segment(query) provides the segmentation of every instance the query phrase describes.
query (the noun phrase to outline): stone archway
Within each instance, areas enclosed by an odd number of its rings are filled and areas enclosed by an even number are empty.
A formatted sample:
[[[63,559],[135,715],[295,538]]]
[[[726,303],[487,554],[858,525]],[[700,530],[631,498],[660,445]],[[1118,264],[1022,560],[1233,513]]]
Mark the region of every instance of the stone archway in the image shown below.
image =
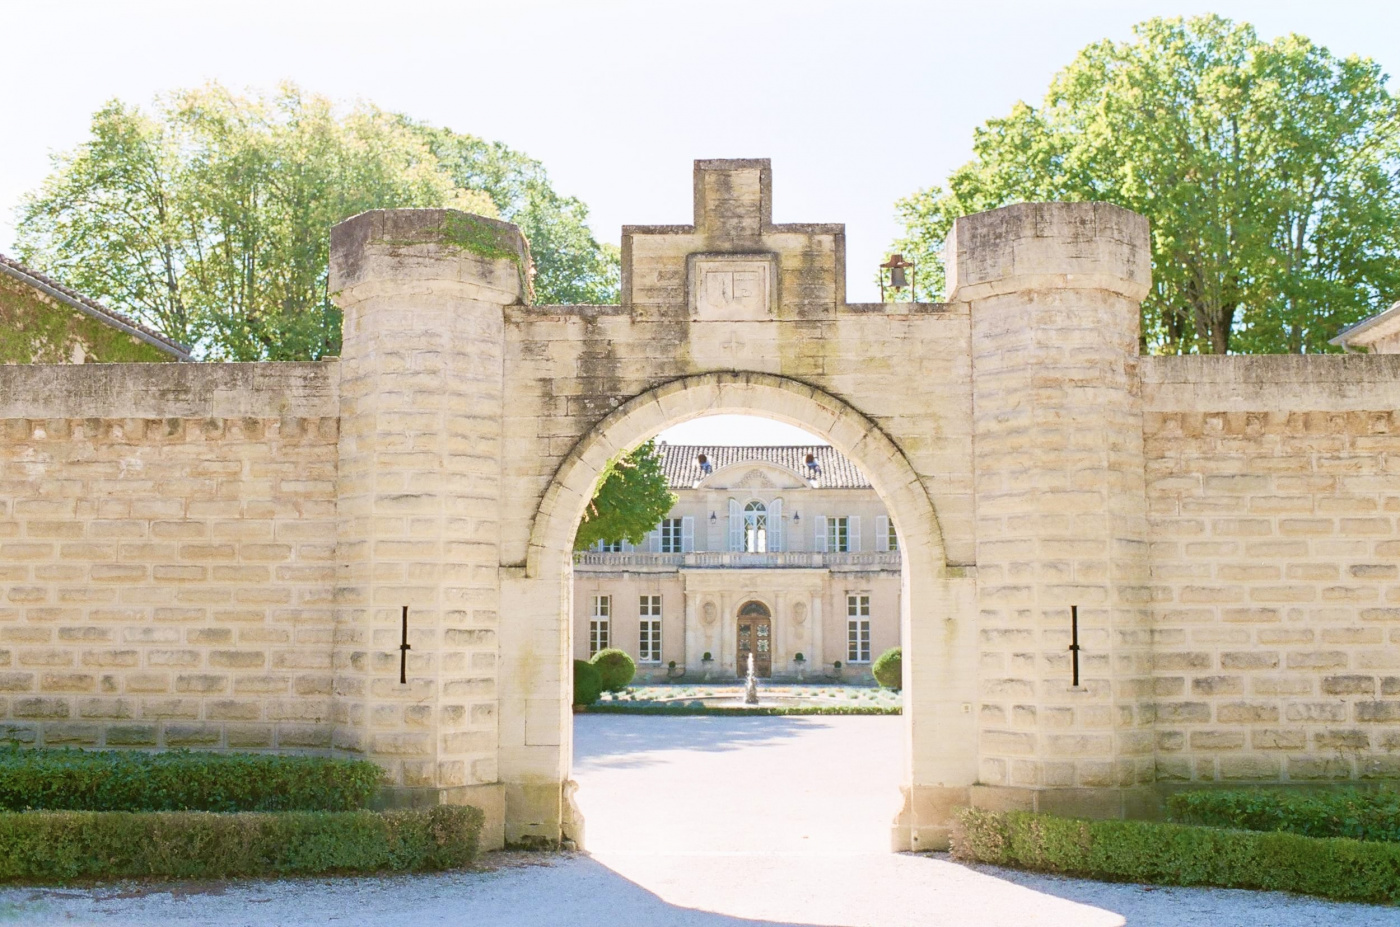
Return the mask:
[[[338,378],[333,746],[376,759],[410,800],[480,802],[505,839],[551,841],[580,830],[570,816],[568,652],[571,538],[606,460],[670,425],[711,412],[753,412],[822,434],[863,469],[891,513],[903,541],[907,804],[896,828],[896,846],[930,848],[946,842],[951,808],[980,800],[1121,814],[1153,777],[1150,643],[1144,589],[1147,559],[1137,305],[1150,286],[1146,221],[1106,204],[1033,204],[959,220],[949,241],[949,303],[847,304],[842,225],[773,223],[768,161],[697,161],[693,225],[624,226],[619,306],[532,306],[528,246],[515,226],[445,210],[381,211],[352,218],[332,230],[331,288],[345,314]],[[1088,684],[1072,688],[1064,646],[1072,603],[1089,646]],[[400,614],[410,605],[408,680],[400,685]]]
[[[965,578],[950,578],[940,524],[923,482],[901,450],[874,422],[841,399],[793,379],[754,372],[717,372],[672,380],[628,400],[594,426],[566,455],[543,494],[532,526],[526,567],[506,587],[528,608],[553,607],[558,621],[530,639],[503,635],[502,649],[529,655],[529,667],[559,666],[556,676],[541,672],[516,677],[514,697],[502,699],[502,726],[517,729],[548,724],[551,717],[560,719],[559,744],[522,744],[521,767],[502,771],[516,781],[552,775],[567,783],[571,758],[568,670],[572,617],[572,544],[579,520],[606,462],[670,426],[705,414],[746,413],[773,418],[820,434],[861,467],[896,522],[902,543],[901,635],[906,650],[929,658],[905,661],[910,668],[904,691],[906,811],[894,825],[897,846],[918,846],[940,841],[947,816],[918,823],[914,809],[917,794],[944,796],[948,789],[964,803],[976,769],[976,728],[963,706],[976,696],[971,688],[975,659],[970,622],[951,623]],[[565,831],[581,841],[582,825],[571,805],[566,783],[562,800],[555,785],[511,792],[516,806],[540,809],[535,816],[543,817],[556,806]],[[937,749],[922,749],[916,744],[915,725],[940,731]],[[552,714],[541,702],[552,681],[558,698]],[[516,720],[512,704],[526,716]]]

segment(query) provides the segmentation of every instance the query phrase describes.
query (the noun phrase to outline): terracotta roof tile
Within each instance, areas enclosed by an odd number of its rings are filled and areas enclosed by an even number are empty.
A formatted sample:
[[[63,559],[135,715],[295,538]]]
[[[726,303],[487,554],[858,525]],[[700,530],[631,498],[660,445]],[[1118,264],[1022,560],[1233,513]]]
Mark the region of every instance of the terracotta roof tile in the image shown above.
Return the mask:
[[[158,348],[183,360],[192,360],[189,348],[158,332],[60,283],[55,280],[0,253],[0,271],[31,286],[36,285],[80,311],[120,328],[134,330],[138,337]]]
[[[820,469],[820,487],[838,489],[866,489],[872,485],[854,463],[831,446],[705,446],[657,444],[662,455],[663,469],[671,489],[688,488],[705,476],[699,458],[703,454],[715,472],[734,464],[748,461],[768,463],[790,470],[806,480],[811,474],[806,461],[808,455],[812,456]]]

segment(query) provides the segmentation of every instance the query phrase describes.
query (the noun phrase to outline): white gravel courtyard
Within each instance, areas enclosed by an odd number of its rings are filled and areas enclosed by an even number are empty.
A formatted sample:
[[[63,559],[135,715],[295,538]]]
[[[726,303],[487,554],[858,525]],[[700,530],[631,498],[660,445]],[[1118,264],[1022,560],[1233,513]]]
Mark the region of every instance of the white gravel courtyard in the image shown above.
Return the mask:
[[[394,927],[423,924],[726,927],[746,925],[1092,927],[1128,924],[1136,927],[1400,926],[1400,910],[1323,902],[1274,893],[1107,884],[956,865],[943,857],[888,853],[888,825],[896,807],[901,721],[898,717],[729,718],[586,715],[576,717],[576,771],[590,854],[495,854],[489,871],[438,875],[83,889],[5,889],[0,892],[0,923],[136,925],[173,924],[242,925],[326,924]]]

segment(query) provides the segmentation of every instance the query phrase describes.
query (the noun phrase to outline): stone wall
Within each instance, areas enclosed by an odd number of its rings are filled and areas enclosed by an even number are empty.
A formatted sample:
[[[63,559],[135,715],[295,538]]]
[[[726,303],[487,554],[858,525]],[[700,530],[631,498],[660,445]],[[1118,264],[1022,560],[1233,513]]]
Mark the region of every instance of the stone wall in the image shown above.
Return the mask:
[[[1149,358],[1143,363],[1147,487],[1151,526],[1153,682],[1156,702],[1156,777],[1164,782],[1257,781],[1400,778],[1400,502],[1400,356],[1362,356]]]
[[[28,744],[318,750],[331,748],[335,482],[338,407],[335,364],[0,367],[0,738]]]
[[[847,305],[840,226],[773,225],[767,162],[697,162],[695,224],[624,230],[624,306],[529,306],[527,248],[514,227],[443,210],[373,212],[342,223],[332,236],[332,285],[345,312],[344,360],[319,364],[0,366],[0,737],[25,743],[326,750],[380,762],[403,801],[472,801],[488,810],[487,845],[583,835],[569,798],[573,532],[605,462],[668,426],[704,414],[744,411],[804,426],[826,437],[867,475],[899,529],[906,745],[897,847],[945,845],[951,808],[970,803],[1117,816],[1149,811],[1157,782],[1344,779],[1400,776],[1400,358],[1138,358],[1137,303],[1148,286],[1146,223],[1126,211],[1093,204],[1028,204],[959,220],[951,244],[949,304]],[[1069,611],[1081,607],[1082,684],[1070,684]],[[410,606],[406,681],[399,681],[402,606]]]

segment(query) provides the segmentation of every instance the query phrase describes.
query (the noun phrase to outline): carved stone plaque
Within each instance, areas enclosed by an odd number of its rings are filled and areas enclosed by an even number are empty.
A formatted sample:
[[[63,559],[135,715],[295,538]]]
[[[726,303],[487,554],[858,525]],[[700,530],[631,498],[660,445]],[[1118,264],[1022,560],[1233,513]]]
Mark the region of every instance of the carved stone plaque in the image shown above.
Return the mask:
[[[766,320],[772,316],[774,281],[773,261],[769,255],[718,257],[695,255],[691,263],[691,314],[701,320]]]

